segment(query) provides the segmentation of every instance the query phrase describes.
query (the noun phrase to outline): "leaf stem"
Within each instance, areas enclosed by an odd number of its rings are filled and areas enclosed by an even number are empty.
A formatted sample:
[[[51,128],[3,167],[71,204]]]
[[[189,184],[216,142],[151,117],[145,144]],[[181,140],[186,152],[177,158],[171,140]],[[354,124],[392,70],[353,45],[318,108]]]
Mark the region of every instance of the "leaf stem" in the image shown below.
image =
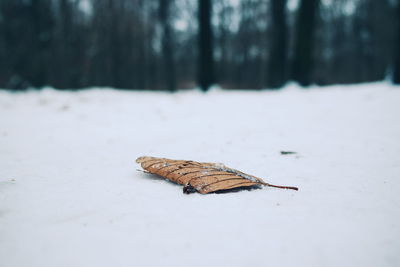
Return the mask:
[[[266,186],[273,187],[283,189],[287,189],[294,190],[298,191],[298,188],[297,187],[287,186],[282,186],[274,185],[266,183],[264,183],[262,184]]]

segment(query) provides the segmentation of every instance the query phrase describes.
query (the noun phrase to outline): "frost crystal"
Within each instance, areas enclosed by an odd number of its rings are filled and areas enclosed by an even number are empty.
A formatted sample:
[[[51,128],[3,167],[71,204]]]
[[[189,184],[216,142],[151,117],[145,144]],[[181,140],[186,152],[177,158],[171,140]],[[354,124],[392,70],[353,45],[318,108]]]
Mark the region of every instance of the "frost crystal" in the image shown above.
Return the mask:
[[[221,163],[220,163],[213,164],[212,168],[219,170],[219,171],[223,171],[235,174],[236,175],[244,178],[251,181],[255,182],[259,182],[259,180],[255,177],[248,175],[237,170],[233,169],[230,168]]]

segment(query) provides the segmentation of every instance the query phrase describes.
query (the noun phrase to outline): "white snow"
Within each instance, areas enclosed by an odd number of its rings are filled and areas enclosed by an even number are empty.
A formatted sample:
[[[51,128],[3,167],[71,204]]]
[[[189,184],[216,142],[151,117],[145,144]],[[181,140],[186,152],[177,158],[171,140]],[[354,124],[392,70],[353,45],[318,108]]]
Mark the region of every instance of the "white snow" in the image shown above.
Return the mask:
[[[119,91],[108,89],[95,89],[78,92],[63,92],[50,89],[14,94],[0,90],[0,267],[139,266],[295,266],[400,266],[400,88],[383,83],[354,86],[337,86],[325,88],[300,89],[293,85],[281,91],[228,91],[214,90],[206,94],[195,91],[180,92],[175,94]],[[182,187],[137,170],[136,158],[143,155],[209,162],[222,162],[230,167],[262,178],[268,183],[300,187],[298,192],[271,188],[227,194],[182,194]],[[296,155],[280,155],[282,151],[297,151]]]

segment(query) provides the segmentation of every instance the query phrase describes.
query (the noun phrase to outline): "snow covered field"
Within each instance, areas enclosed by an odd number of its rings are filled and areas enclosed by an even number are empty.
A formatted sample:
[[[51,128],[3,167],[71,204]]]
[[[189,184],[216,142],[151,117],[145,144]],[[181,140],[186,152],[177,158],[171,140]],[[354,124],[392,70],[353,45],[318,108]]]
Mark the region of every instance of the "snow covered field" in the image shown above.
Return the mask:
[[[400,266],[400,89],[383,83],[355,86],[341,86],[303,90],[291,85],[282,91],[214,91],[204,94],[193,90],[174,94],[93,89],[79,92],[62,92],[49,89],[41,91],[16,94],[0,91],[0,267],[139,266],[384,266]],[[229,166],[257,176],[273,184],[299,186],[299,192],[270,188],[226,194],[184,195],[181,187],[139,171],[134,159],[143,155],[224,163]],[[280,155],[281,150],[296,151],[297,155]]]

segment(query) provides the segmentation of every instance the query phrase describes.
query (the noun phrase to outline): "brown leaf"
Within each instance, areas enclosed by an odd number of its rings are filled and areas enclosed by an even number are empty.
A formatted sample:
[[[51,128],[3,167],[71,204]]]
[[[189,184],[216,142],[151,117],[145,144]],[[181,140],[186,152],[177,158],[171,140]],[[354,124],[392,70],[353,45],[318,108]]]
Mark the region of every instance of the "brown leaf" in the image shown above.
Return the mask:
[[[261,185],[286,189],[299,190],[296,187],[278,186],[266,183],[262,179],[239,171],[228,167],[222,164],[212,163],[204,163],[192,161],[180,160],[173,160],[164,158],[148,157],[140,157],[135,161],[140,164],[141,164],[142,168],[149,173],[156,174],[176,183],[184,185],[183,192],[188,193],[198,192],[202,194],[240,189],[248,189],[260,187]]]

